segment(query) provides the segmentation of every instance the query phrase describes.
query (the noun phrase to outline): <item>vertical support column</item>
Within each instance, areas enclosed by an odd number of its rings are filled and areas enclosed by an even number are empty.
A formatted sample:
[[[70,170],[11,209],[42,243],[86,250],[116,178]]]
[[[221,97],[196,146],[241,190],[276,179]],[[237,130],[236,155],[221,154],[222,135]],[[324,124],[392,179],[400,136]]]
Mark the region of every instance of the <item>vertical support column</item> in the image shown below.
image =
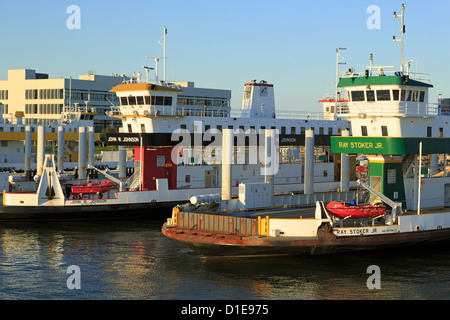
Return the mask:
[[[311,129],[305,131],[305,149],[304,182],[304,194],[314,194],[314,131]]]
[[[45,127],[43,126],[38,126],[37,145],[37,170],[36,174],[38,175],[42,175],[43,171],[43,167],[45,150]]]
[[[88,161],[89,165],[94,166],[95,143],[95,134],[94,127],[92,126],[90,127],[89,128],[89,154],[88,158],[89,162]]]
[[[64,170],[64,128],[63,126],[59,126],[58,129],[58,151],[57,162],[58,170],[61,174]]]
[[[265,130],[265,155],[264,164],[265,162],[264,180],[266,183],[270,183],[271,192],[271,196],[274,196],[274,179],[275,165],[277,165],[276,157],[275,153],[277,152],[275,148],[275,131],[271,129],[267,129],[269,130]]]
[[[122,146],[119,146],[119,161],[118,166],[119,170],[118,177],[121,178],[125,178],[126,176],[126,148]]]
[[[350,166],[350,158],[347,154],[343,153],[341,155],[341,163],[340,184],[340,191],[344,192],[349,191],[349,186]],[[346,130],[342,130],[342,136],[348,137],[349,135],[349,131],[347,128]]]
[[[230,200],[232,196],[232,163],[233,137],[233,133],[232,129],[224,129],[222,132],[222,185],[221,196],[222,200]]]
[[[32,136],[31,127],[26,125],[25,130],[25,169],[26,179],[27,181],[31,180],[31,160],[32,140]]]
[[[79,172],[79,179],[86,179],[86,156],[87,158],[86,151],[86,142],[87,144],[86,137],[86,131],[85,127],[79,127],[79,133],[78,154],[79,160],[78,158]]]

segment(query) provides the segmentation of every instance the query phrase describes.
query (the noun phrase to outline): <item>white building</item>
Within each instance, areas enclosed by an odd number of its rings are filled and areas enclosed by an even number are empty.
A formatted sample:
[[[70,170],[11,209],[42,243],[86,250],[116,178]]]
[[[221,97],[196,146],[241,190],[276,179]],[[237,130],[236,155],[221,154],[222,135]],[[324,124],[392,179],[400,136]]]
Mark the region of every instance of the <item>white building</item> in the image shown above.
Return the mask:
[[[108,92],[112,87],[123,82],[125,77],[119,76],[105,76],[92,74],[84,75],[80,75],[79,79],[61,78],[50,79],[48,74],[38,73],[34,70],[28,69],[20,69],[16,70],[8,70],[8,79],[0,81],[0,101],[4,106],[4,118],[12,117],[18,112],[24,112],[24,122],[26,125],[29,118],[41,119],[44,124],[60,118],[61,110],[69,105],[88,106],[90,110],[96,113],[94,120],[98,133],[102,127],[113,124],[115,120],[105,115],[105,111],[109,111],[111,104],[119,104],[115,94]]]
[[[109,76],[92,74],[80,75],[78,79],[66,78],[60,78],[50,79],[48,74],[39,73],[31,69],[20,69],[16,70],[8,70],[8,79],[0,81],[0,101],[3,105],[4,118],[13,117],[18,111],[24,113],[24,121],[26,125],[29,118],[40,119],[45,123],[60,118],[61,110],[68,105],[88,106],[89,110],[96,113],[94,120],[96,132],[101,132],[106,126],[122,126],[121,121],[105,114],[114,105],[119,105],[119,101],[115,93],[109,91],[115,86],[130,78],[123,75],[115,75]],[[183,91],[174,102],[186,112],[198,114],[208,108],[214,107],[228,114],[230,109],[231,90],[195,88],[193,82],[177,82],[170,84]]]

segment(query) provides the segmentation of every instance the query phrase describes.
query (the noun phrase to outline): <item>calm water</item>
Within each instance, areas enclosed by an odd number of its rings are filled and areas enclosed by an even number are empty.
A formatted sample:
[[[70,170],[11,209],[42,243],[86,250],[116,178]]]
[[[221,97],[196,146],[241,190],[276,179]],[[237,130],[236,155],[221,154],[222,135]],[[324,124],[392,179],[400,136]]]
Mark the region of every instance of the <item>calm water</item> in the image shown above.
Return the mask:
[[[276,300],[299,299],[362,299],[366,300],[379,299],[403,300],[408,299],[450,299],[450,253],[446,248],[400,252],[393,252],[306,257],[239,260],[235,259],[205,260],[189,249],[162,235],[160,231],[163,220],[154,221],[10,224],[0,226],[0,299],[68,299],[111,299],[192,300],[265,299]],[[381,289],[369,290],[365,284],[369,275],[366,271],[369,265],[378,265],[381,271]],[[69,290],[67,286],[67,269],[71,264],[80,267],[81,288]]]

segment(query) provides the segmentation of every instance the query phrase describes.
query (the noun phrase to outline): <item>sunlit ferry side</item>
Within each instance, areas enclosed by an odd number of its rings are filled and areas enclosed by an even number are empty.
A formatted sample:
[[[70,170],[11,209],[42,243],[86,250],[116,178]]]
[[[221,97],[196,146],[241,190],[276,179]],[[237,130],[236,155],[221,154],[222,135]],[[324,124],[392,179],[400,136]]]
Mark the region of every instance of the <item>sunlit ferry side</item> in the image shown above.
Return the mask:
[[[68,219],[129,218],[162,214],[167,216],[174,205],[188,201],[191,197],[206,194],[217,194],[221,192],[222,167],[221,162],[221,129],[233,129],[236,133],[255,134],[257,142],[262,142],[260,135],[267,129],[279,130],[280,161],[274,180],[274,192],[278,194],[303,193],[306,174],[314,181],[314,192],[336,190],[340,185],[338,171],[330,147],[330,137],[349,129],[350,125],[346,120],[323,120],[310,117],[303,119],[280,119],[276,117],[273,94],[273,85],[262,82],[251,81],[245,87],[242,117],[230,117],[229,111],[221,114],[220,108],[205,108],[203,115],[186,115],[187,110],[177,109],[177,95],[182,89],[169,86],[146,83],[128,83],[119,85],[112,89],[120,99],[121,105],[109,115],[120,117],[124,123],[122,132],[107,134],[107,144],[119,146],[119,154],[123,157],[126,147],[134,148],[134,174],[124,180],[92,167],[116,184],[117,188],[109,192],[102,197],[94,194],[81,197],[71,195],[68,189],[63,190],[55,166],[54,159],[47,155],[45,161],[46,165],[36,193],[23,193],[5,192],[0,210],[0,220]],[[231,197],[237,197],[241,183],[256,183],[264,181],[264,161],[259,155],[257,162],[250,162],[254,157],[250,150],[248,141],[244,140],[244,144],[235,146],[231,193]],[[315,164],[313,168],[306,170],[304,164],[305,136],[314,127]],[[216,142],[213,152],[205,152],[212,140],[206,136],[208,131]],[[186,135],[173,139],[173,132]],[[190,137],[189,144],[179,144]],[[353,185],[355,180],[353,169]]]
[[[229,106],[195,106],[177,105],[178,97],[184,88],[175,84],[125,83],[112,88],[119,98],[121,104],[109,114],[122,119],[123,123],[121,132],[108,134],[107,141],[108,145],[134,146],[135,168],[141,168],[140,156],[145,160],[142,190],[155,190],[156,180],[168,178],[168,189],[221,188],[220,161],[220,135],[223,129],[233,129],[235,133],[260,135],[266,129],[278,129],[281,160],[281,164],[275,179],[275,189],[277,193],[285,193],[302,191],[304,174],[297,165],[303,161],[305,131],[313,128],[315,135],[316,157],[314,173],[317,191],[328,191],[339,186],[334,160],[330,148],[330,137],[350,128],[350,124],[345,119],[331,120],[324,120],[322,114],[317,113],[305,114],[300,117],[294,113],[280,115],[275,111],[274,92],[274,85],[266,82],[254,80],[245,84],[241,112],[240,116],[231,115]],[[235,150],[233,183],[236,196],[238,184],[244,182],[262,182],[265,178],[259,172],[260,162],[251,164],[248,147],[240,146]],[[214,156],[205,152],[205,148],[213,145],[218,147]],[[173,159],[172,147],[176,147],[178,155]],[[191,141],[179,137],[187,133]],[[146,159],[157,159],[161,161],[146,161]]]

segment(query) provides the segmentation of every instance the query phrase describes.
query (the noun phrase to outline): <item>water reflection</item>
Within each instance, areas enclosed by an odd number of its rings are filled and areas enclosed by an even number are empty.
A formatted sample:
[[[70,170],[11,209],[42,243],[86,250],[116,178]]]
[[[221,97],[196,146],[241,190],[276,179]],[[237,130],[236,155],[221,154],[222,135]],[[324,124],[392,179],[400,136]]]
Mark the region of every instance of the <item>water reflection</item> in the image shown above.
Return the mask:
[[[0,299],[179,299],[275,299],[279,300],[306,299],[450,299],[450,255],[445,249],[398,251],[376,253],[260,259],[205,259],[174,241],[163,236],[160,231],[162,221],[38,224],[5,225],[0,228]],[[65,284],[68,276],[66,272],[68,265],[79,265],[81,272],[81,290],[69,290]],[[378,265],[381,270],[381,290],[369,290],[366,285],[368,275],[366,271],[369,265]]]

